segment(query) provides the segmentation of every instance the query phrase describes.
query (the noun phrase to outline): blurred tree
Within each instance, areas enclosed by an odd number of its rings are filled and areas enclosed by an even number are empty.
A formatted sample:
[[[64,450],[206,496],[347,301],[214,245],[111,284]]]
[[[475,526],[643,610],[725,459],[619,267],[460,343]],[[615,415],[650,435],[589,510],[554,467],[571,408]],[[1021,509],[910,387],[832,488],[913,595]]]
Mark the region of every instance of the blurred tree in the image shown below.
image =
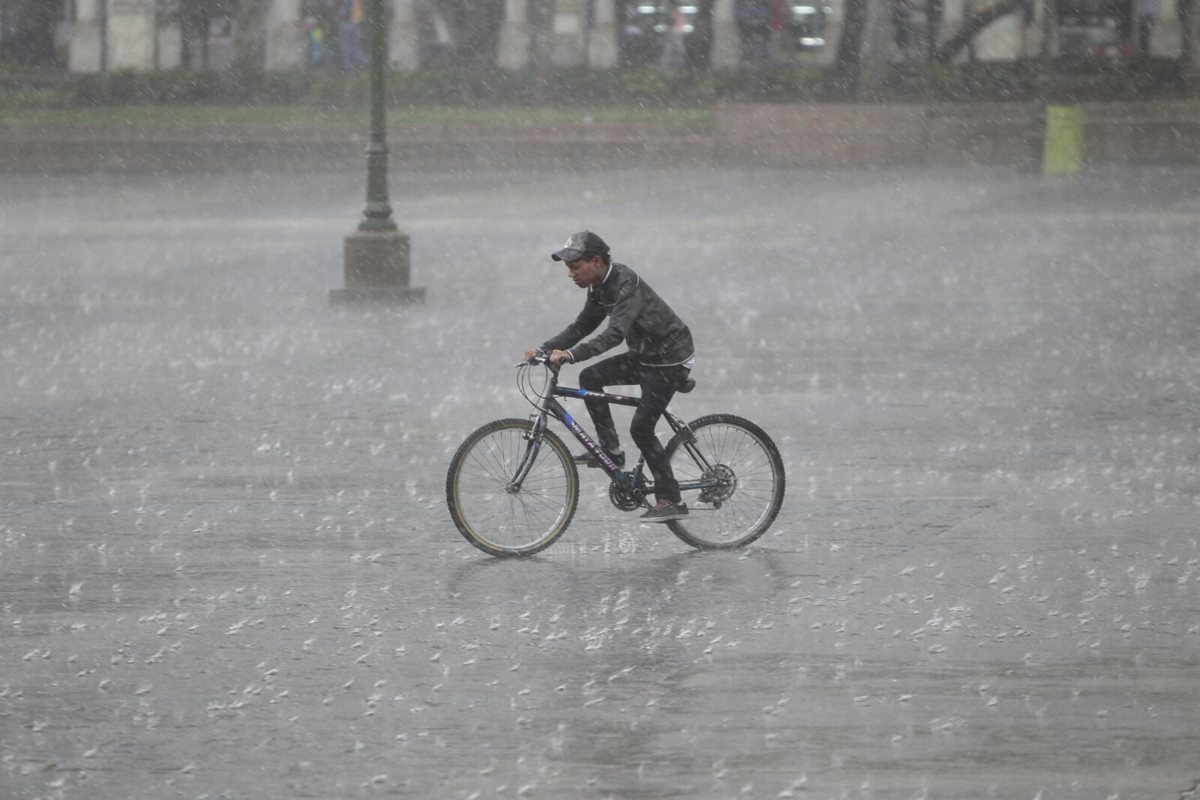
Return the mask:
[[[5,30],[0,32],[7,36],[6,46],[16,63],[33,66],[48,66],[54,64],[56,60],[54,35],[55,27],[63,12],[63,4],[41,0],[10,0],[6,3],[0,0],[0,4],[5,6]]]
[[[1200,9],[1196,0],[1178,0],[1177,13],[1182,33],[1182,44],[1180,56],[1180,72],[1182,76],[1185,93],[1190,97],[1200,97],[1200,35]]]
[[[234,46],[234,55],[231,69],[238,84],[254,84],[265,70],[265,24],[270,0],[238,0],[237,5],[237,31]]]
[[[945,40],[941,45],[933,48],[932,60],[938,63],[946,64],[951,63],[961,50],[969,45],[980,32],[997,20],[1020,11],[1024,15],[1031,15],[1033,11],[1033,0],[994,0],[993,2],[975,9],[965,17],[959,29]]]
[[[896,48],[895,37],[895,19],[892,6],[895,0],[846,0],[842,31],[835,53],[834,75],[841,93],[852,95],[872,94],[881,87]]]
[[[842,29],[836,46],[834,66],[840,81],[848,88],[857,86],[862,47],[867,24],[869,0],[845,0]]]
[[[233,17],[237,12],[235,0],[161,0],[160,24],[179,23],[183,36],[183,62],[188,66],[201,69],[209,69],[208,34],[212,21],[224,16]]]
[[[857,95],[859,78],[862,71],[863,44],[866,34],[866,26],[870,12],[870,0],[846,0],[846,5],[842,9],[841,34],[838,38],[838,47],[834,51],[833,70],[829,76],[834,82],[830,88],[837,95]]]
[[[530,30],[530,63],[536,69],[549,67],[553,59],[553,42],[554,0],[528,0],[527,18]]]
[[[895,7],[898,0],[875,0],[868,4],[867,14],[864,25],[860,61],[860,76],[858,90],[859,95],[872,96],[878,94],[883,88],[888,76],[889,71],[898,54]]]
[[[694,29],[688,36],[686,41],[687,55],[687,64],[692,67],[703,68],[709,67],[712,62],[714,0],[699,0],[693,3],[697,8],[697,12],[693,18]]]
[[[884,9],[893,0],[845,0],[842,34],[837,45],[835,63],[843,85],[868,89],[860,84],[876,84],[889,60],[895,32],[889,23],[891,16]],[[931,62],[949,64],[982,31],[997,20],[1018,12],[1028,16],[1032,14],[1034,0],[997,0],[975,8],[966,16],[957,30],[937,44],[943,16],[943,0],[928,0],[927,11],[930,28],[929,41]],[[1195,0],[1180,0],[1181,7]]]
[[[505,6],[504,0],[441,0],[437,4],[454,32],[454,61],[463,64],[495,64],[500,30],[504,18]]]
[[[940,30],[944,16],[945,5],[944,0],[926,0],[926,14],[928,26],[928,33],[926,37],[927,50],[926,61],[933,61],[937,46]]]

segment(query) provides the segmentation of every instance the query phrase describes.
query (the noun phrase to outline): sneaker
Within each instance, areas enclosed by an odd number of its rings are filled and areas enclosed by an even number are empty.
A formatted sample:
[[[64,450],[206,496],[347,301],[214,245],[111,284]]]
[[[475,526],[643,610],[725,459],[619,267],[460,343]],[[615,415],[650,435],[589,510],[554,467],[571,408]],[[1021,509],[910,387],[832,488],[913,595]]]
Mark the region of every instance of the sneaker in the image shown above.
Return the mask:
[[[661,498],[655,506],[640,517],[641,521],[645,523],[660,523],[685,518],[688,514],[687,506],[682,502],[675,503]]]
[[[585,466],[589,468],[601,468],[601,464],[597,458],[590,452],[586,452],[579,455],[575,456],[573,460],[577,464]],[[622,450],[616,453],[608,452],[610,458],[619,468],[623,468],[625,463],[625,456]]]

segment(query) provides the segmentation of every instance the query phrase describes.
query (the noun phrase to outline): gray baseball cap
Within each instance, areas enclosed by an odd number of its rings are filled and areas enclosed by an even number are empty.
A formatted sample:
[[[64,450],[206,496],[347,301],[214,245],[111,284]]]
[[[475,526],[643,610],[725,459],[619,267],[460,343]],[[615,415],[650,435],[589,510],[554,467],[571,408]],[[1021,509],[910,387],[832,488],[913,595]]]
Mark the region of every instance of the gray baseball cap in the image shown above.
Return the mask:
[[[554,261],[571,262],[576,261],[586,256],[595,255],[607,256],[611,250],[601,237],[590,231],[584,230],[571,235],[562,248],[551,255]]]

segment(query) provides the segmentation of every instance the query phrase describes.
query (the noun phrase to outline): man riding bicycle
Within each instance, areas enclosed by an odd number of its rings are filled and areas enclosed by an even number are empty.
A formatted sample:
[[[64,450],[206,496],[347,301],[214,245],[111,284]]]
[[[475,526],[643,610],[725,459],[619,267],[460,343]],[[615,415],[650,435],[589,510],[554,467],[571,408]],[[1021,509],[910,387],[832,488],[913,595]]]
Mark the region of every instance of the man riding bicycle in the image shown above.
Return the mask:
[[[574,234],[551,258],[566,264],[570,278],[588,293],[583,309],[571,325],[536,349],[524,353],[527,361],[539,352],[548,353],[551,366],[585,361],[625,342],[629,351],[603,360],[582,370],[579,376],[580,388],[601,393],[607,385],[641,385],[641,398],[629,431],[642,454],[655,481],[656,506],[641,516],[643,522],[665,522],[686,517],[688,512],[664,449],[655,434],[655,426],[678,388],[686,382],[695,358],[691,331],[646,282],[627,266],[611,261],[609,246],[594,232],[583,231]],[[618,466],[624,466],[624,457],[608,403],[590,398],[584,398],[600,444]],[[583,453],[574,460],[591,468],[600,465],[591,453]],[[606,330],[580,345],[582,339],[593,332],[607,316],[609,320]]]

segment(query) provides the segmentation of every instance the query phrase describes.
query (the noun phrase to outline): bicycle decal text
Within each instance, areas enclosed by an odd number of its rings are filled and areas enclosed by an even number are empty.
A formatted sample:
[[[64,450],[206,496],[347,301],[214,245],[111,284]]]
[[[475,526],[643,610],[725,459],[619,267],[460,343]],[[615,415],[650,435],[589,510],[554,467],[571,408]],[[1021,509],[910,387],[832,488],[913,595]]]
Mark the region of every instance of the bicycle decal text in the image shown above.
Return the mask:
[[[599,459],[609,470],[616,471],[620,469],[616,463],[610,458],[604,448],[599,446],[575,420],[570,414],[564,414],[564,421],[570,429],[585,446],[590,451],[599,458]]]

